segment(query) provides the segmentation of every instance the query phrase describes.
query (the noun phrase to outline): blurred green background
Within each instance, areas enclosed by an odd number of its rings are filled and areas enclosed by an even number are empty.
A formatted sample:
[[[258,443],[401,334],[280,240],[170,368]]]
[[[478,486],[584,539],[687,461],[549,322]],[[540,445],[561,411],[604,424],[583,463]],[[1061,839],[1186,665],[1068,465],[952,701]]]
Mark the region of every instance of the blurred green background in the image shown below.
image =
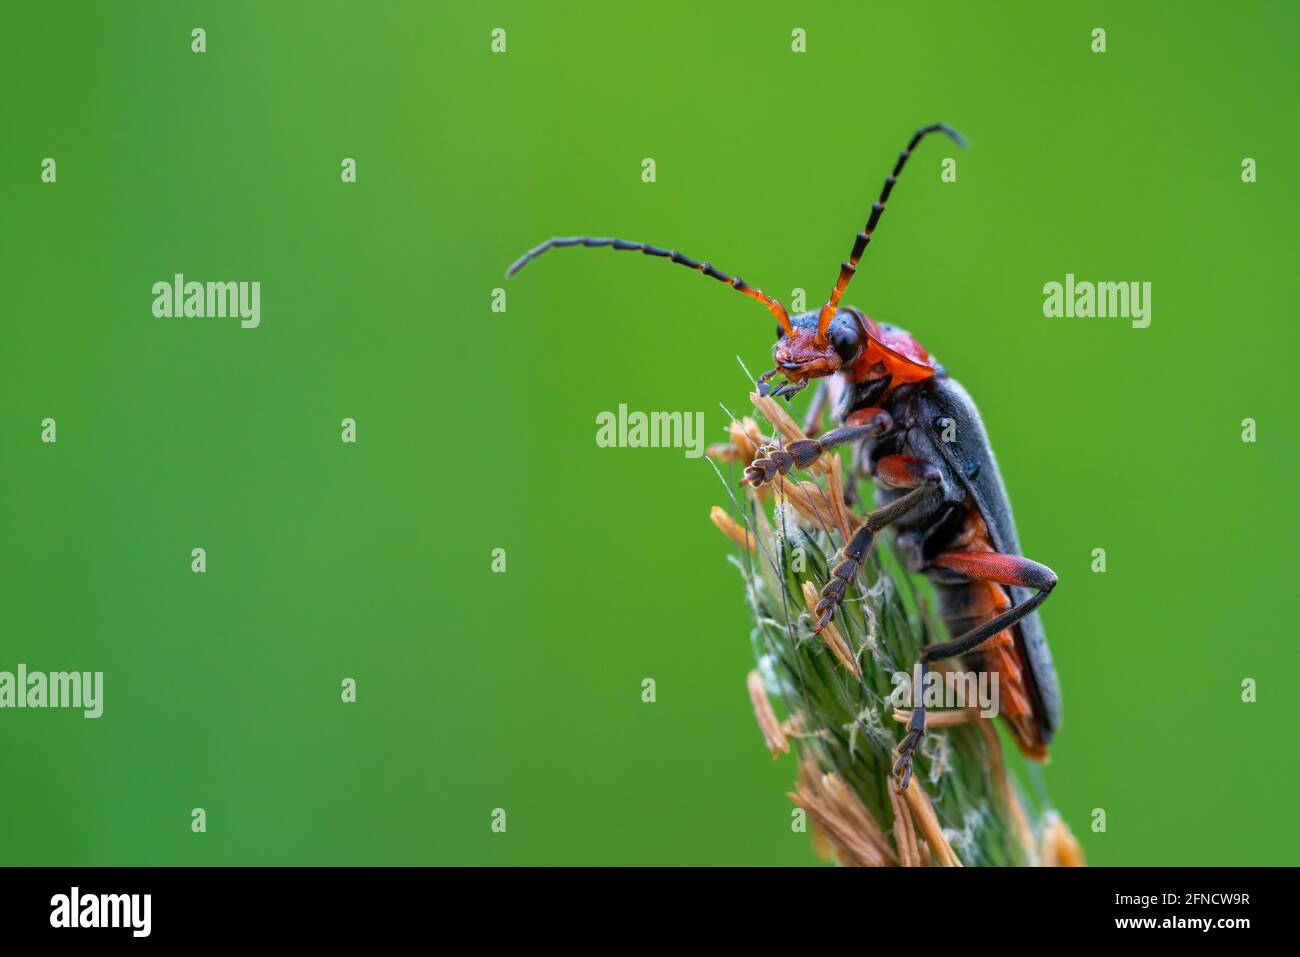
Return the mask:
[[[916,126],[944,119],[970,137],[968,152],[929,139],[907,171],[847,300],[914,332],[978,400],[1000,459],[1027,554],[1055,568],[1063,582],[1043,612],[1065,693],[1065,724],[1043,778],[1093,864],[1279,864],[1296,862],[1293,634],[1296,422],[1286,362],[1296,351],[1295,11],[1280,4],[818,4],[808,10],[773,4],[118,3],[71,8],[18,2],[3,11],[0,274],[4,306],[0,360],[0,670],[104,670],[106,713],[0,711],[0,862],[21,864],[446,863],[806,864],[816,859],[788,816],[794,762],[767,758],[745,694],[750,618],[726,544],[706,518],[726,494],[708,464],[671,449],[598,449],[594,417],[602,410],[703,410],[712,442],[748,392],[735,358],[765,369],[774,325],[762,308],[684,270],[606,251],[559,251],[505,284],[504,266],[551,234],[611,234],[678,247],[788,299],[796,286],[820,303],[896,154]],[[179,271],[194,280],[260,280],[262,324],[154,318],[151,285]],[[1152,324],[1042,317],[1042,285],[1069,272],[1081,279],[1152,281]],[[957,154],[958,182],[940,183],[939,162]],[[57,445],[38,441],[45,416],[58,419]],[[190,550],[207,548],[208,573],[190,573]],[[357,159],[358,183],[340,183],[341,158]],[[357,418],[358,444],[339,441],[343,417]],[[1242,678],[1258,680],[1258,703],[1240,702]],[[490,312],[492,289],[506,285],[508,312]],[[58,160],[58,183],[39,182],[45,156]],[[190,833],[193,807],[207,809],[207,834]],[[1258,160],[1258,183],[1241,182],[1242,158]],[[338,700],[347,676],[359,682],[355,706]],[[1092,28],[1107,29],[1107,53],[1090,52]],[[192,28],[207,30],[207,53],[190,52]],[[1258,420],[1258,443],[1240,441],[1246,416]],[[1088,570],[1096,547],[1109,555],[1105,575]],[[495,27],[507,30],[507,53],[489,51]],[[1107,811],[1107,832],[1089,830],[1093,807]],[[642,678],[657,680],[657,702],[641,702]],[[807,53],[791,52],[793,28],[807,30]],[[641,182],[642,158],[656,159],[657,182]],[[496,547],[507,549],[507,573],[489,570]],[[509,814],[506,834],[489,828],[496,807]]]

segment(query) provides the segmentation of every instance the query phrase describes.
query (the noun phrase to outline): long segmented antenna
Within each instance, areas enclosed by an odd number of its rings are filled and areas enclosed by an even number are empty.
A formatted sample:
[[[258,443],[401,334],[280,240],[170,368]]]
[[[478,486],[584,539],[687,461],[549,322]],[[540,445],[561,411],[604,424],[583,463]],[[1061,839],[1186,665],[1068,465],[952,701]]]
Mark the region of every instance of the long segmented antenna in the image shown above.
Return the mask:
[[[945,124],[937,123],[920,129],[914,134],[907,147],[901,152],[893,170],[887,178],[877,201],[873,204],[869,218],[864,229],[856,235],[848,262],[842,263],[838,279],[829,300],[824,304],[819,313],[816,342],[823,343],[830,324],[836,314],[843,295],[856,271],[858,263],[871,239],[893,188],[907,160],[923,138],[932,132],[941,132],[952,138],[958,146],[963,148],[967,145],[965,139],[959,132]]]
[[[511,277],[528,263],[553,247],[581,246],[590,248],[607,247],[622,251],[638,250],[647,255],[666,258],[673,262],[698,271],[705,275],[718,280],[766,306],[777,319],[786,334],[793,337],[794,333],[786,308],[778,301],[746,283],[741,279],[729,276],[717,269],[707,262],[697,261],[681,254],[677,251],[610,237],[602,238],[581,236],[553,238],[531,249],[510,266],[506,274],[507,278]]]

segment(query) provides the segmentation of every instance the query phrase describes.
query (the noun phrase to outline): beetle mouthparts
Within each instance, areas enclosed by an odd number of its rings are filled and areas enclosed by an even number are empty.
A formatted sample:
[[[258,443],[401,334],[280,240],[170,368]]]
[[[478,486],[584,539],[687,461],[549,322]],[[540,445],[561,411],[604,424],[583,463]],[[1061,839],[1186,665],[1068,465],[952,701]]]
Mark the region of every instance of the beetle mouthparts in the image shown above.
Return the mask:
[[[763,396],[785,397],[788,402],[791,397],[804,389],[808,383],[807,377],[802,375],[792,376],[789,372],[799,370],[803,367],[803,363],[791,362],[780,362],[777,367],[760,375],[756,381],[759,394]],[[774,389],[769,381],[785,369],[784,383]]]
[[[794,381],[788,381],[783,385],[771,394],[777,398],[784,397],[787,401],[807,387],[808,381],[805,379]]]

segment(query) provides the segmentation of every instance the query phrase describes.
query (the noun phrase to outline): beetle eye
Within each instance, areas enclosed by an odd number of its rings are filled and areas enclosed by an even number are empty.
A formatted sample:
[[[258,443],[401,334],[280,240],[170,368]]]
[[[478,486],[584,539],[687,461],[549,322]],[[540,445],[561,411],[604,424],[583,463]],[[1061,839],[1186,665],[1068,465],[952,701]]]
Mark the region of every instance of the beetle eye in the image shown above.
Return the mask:
[[[842,363],[847,363],[855,356],[858,350],[857,338],[851,331],[837,330],[832,330],[831,341]]]
[[[776,328],[776,336],[779,341],[784,335],[784,329],[778,324]]]

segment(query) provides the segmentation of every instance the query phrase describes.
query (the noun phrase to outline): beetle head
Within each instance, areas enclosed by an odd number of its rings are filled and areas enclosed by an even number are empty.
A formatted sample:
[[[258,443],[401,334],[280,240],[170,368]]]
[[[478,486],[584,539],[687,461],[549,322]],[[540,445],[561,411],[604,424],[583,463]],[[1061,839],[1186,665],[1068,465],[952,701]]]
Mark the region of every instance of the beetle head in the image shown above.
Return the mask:
[[[778,339],[774,348],[775,369],[764,375],[763,380],[780,373],[787,383],[775,392],[779,395],[790,396],[804,388],[808,381],[842,371],[854,381],[890,376],[895,384],[917,381],[934,374],[934,364],[924,349],[909,333],[892,326],[877,324],[852,307],[839,308],[823,333],[819,333],[819,312],[809,312],[790,317],[791,331],[778,327]]]
[[[818,317],[816,312],[809,312],[791,317],[792,333],[778,327],[778,339],[774,348],[774,356],[778,370],[791,380],[802,380],[832,375],[855,361],[861,349],[862,334],[856,320],[856,314],[842,309],[832,322],[825,336],[818,334]]]

